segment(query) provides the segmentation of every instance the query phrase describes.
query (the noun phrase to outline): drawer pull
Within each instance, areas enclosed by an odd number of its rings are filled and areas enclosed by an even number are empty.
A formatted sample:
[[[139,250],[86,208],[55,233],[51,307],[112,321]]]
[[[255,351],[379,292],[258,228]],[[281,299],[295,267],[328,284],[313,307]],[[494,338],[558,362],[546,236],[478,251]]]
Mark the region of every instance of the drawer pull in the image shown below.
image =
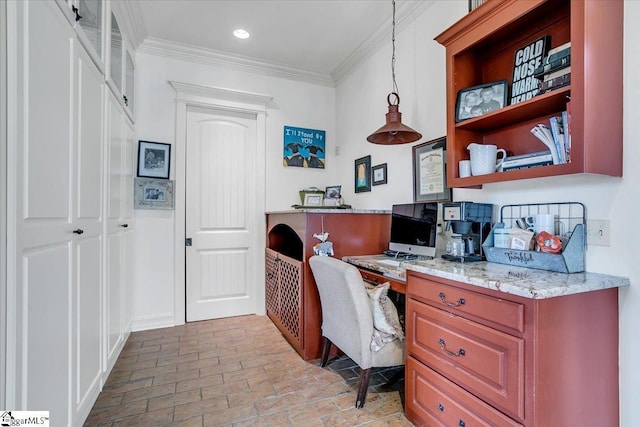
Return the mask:
[[[442,412],[444,412],[444,408],[445,409],[443,405],[442,404],[438,404],[438,408],[437,409]]]
[[[463,298],[457,299],[459,300],[455,303],[450,302],[446,300],[446,296],[444,292],[439,292],[439,296],[442,302],[446,305],[450,307],[457,307],[465,304],[465,299]]]
[[[445,340],[441,338],[440,340],[439,338],[439,344],[442,350],[448,355],[456,357],[464,356],[465,354],[465,350],[461,348],[459,349],[457,353],[452,352],[447,349]]]

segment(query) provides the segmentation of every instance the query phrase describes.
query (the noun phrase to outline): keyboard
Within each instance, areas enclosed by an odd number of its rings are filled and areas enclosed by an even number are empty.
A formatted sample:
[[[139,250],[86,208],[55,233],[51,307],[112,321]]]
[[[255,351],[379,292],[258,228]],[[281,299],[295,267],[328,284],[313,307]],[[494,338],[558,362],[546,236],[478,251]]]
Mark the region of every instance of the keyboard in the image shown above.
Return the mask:
[[[387,250],[382,253],[386,256],[389,257],[396,259],[407,260],[411,260],[416,259],[419,257],[417,255],[409,253],[403,252],[394,251],[390,250]]]
[[[394,260],[390,260],[385,259],[377,261],[377,263],[385,265],[387,265],[395,267],[399,267],[400,263],[400,261]]]

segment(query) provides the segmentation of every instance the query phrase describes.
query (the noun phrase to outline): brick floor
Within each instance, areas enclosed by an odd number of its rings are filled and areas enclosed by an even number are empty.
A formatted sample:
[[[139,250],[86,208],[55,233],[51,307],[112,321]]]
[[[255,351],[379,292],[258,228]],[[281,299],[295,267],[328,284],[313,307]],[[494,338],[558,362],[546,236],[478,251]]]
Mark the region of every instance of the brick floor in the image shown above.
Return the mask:
[[[84,426],[201,426],[235,427],[240,426],[413,426],[403,415],[404,384],[401,380],[390,386],[385,384],[398,369],[373,369],[366,404],[359,410],[354,407],[359,369],[349,358],[343,357],[330,362],[327,368],[319,368],[319,361],[303,361],[266,316],[243,316],[231,318],[189,323],[181,326],[132,333]]]

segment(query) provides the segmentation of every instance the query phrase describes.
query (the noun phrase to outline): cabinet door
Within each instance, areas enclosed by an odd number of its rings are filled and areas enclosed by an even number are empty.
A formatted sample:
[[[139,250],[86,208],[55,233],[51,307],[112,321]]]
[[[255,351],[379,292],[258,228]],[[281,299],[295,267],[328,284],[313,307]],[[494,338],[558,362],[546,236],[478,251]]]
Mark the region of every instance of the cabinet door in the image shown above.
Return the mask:
[[[131,55],[128,49],[125,54],[125,83],[124,98],[125,106],[133,117],[134,107],[134,78],[135,66]]]
[[[104,12],[102,0],[77,0],[77,4],[73,6],[77,7],[77,23],[76,27],[79,39],[97,63],[101,65],[103,58],[103,35],[104,19],[103,14]]]
[[[16,357],[9,361],[8,396],[13,396],[15,408],[48,410],[56,425],[70,425],[72,381],[70,369],[72,325],[71,312],[75,234],[71,220],[72,190],[70,183],[72,175],[72,88],[71,81],[74,45],[73,30],[54,2],[31,1],[15,3],[9,11],[8,51],[16,57],[17,76],[8,85],[15,88],[15,99],[9,98],[9,108],[16,113],[16,139],[9,138],[9,146],[15,148],[16,160],[10,167],[16,179],[15,196],[11,205],[16,207],[12,215],[16,232],[15,283],[8,283],[16,299],[12,310],[15,322],[15,344],[11,350]]]
[[[74,361],[75,390],[74,395],[75,420],[80,423],[89,412],[100,391],[101,369],[101,341],[102,333],[101,308],[103,241],[103,216],[102,212],[103,188],[102,172],[103,154],[103,77],[83,49],[76,49],[77,55],[75,66],[76,99],[75,108],[77,139],[74,149],[75,172],[73,219],[76,229],[83,229],[83,234],[78,236],[75,247],[74,279],[76,280],[73,293],[75,342]]]
[[[119,27],[117,19],[113,11],[111,14],[110,37],[109,50],[110,48],[109,81],[114,92],[117,96],[121,96],[123,91],[123,41],[122,34]]]
[[[122,249],[122,228],[120,223],[122,206],[122,167],[123,133],[121,111],[120,107],[113,96],[109,96],[108,109],[109,131],[107,153],[108,158],[107,165],[107,213],[106,256],[105,260],[106,276],[106,299],[105,303],[107,359],[106,374],[110,370],[117,357],[123,341],[122,326]]]
[[[135,165],[135,148],[136,142],[135,131],[132,125],[125,118],[123,128],[124,132],[123,149],[123,165],[121,179],[122,184],[121,189],[122,216],[119,223],[122,235],[122,313],[123,319],[122,323],[123,331],[125,335],[131,330],[131,325],[133,318],[133,271],[135,263],[134,238],[135,224],[134,217],[133,200]]]

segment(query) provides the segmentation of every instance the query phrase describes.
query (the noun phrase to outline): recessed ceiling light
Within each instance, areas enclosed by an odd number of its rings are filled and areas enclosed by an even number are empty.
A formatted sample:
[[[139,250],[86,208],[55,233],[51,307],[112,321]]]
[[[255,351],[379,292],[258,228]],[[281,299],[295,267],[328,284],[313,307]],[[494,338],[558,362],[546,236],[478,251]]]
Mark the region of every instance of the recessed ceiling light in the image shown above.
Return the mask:
[[[250,33],[243,29],[235,29],[233,33],[236,38],[242,39],[246,39],[250,37]]]

